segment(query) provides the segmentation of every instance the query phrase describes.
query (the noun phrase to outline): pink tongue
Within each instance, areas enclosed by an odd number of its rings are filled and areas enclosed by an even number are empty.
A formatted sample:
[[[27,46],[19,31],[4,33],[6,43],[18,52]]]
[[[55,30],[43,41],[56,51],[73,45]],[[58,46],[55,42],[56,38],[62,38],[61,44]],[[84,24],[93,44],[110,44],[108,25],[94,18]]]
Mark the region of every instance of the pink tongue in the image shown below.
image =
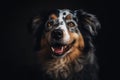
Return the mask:
[[[62,47],[58,48],[54,48],[54,52],[57,54],[62,54],[63,52],[63,51]]]

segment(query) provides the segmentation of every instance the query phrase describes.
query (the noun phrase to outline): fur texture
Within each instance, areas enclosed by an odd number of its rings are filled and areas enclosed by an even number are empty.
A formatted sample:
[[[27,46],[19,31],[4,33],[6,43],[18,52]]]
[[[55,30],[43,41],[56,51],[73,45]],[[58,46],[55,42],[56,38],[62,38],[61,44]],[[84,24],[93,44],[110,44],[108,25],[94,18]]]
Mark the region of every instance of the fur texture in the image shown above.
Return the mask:
[[[97,30],[100,29],[100,24],[96,17],[93,15],[86,12],[82,10],[77,10],[73,11],[68,9],[56,9],[58,10],[54,10],[46,12],[46,15],[44,12],[44,15],[33,17],[30,22],[29,27],[33,35],[34,39],[34,48],[36,54],[37,52],[37,57],[39,65],[40,74],[39,76],[40,80],[98,80],[98,67],[96,59],[94,52],[94,47],[91,39],[97,35]]]

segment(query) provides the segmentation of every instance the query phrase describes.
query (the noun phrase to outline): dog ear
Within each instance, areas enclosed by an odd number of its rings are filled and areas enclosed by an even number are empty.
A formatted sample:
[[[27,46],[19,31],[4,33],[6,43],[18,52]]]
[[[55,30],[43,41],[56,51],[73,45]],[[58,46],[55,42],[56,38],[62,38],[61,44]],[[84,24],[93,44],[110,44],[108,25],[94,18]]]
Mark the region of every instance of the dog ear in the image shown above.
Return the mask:
[[[87,31],[90,35],[94,36],[97,35],[98,28],[99,30],[101,27],[100,23],[96,17],[95,15],[91,14],[88,13],[82,10],[77,10],[75,11],[74,12],[78,20],[79,29],[81,29],[81,28]]]
[[[28,31],[33,34],[35,34],[36,30],[38,29],[41,24],[42,21],[41,20],[40,16],[34,16],[36,17],[32,17],[28,23]]]

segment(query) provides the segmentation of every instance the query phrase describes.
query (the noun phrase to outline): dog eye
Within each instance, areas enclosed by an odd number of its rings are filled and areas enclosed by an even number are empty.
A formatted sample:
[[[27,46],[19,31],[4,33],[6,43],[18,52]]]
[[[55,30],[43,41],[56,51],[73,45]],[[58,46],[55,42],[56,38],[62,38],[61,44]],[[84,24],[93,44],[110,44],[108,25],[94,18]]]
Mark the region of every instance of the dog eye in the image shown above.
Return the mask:
[[[47,25],[47,27],[51,27],[53,24],[53,22],[48,22]]]
[[[70,22],[66,24],[69,25],[67,26],[73,27],[76,25],[72,22]]]

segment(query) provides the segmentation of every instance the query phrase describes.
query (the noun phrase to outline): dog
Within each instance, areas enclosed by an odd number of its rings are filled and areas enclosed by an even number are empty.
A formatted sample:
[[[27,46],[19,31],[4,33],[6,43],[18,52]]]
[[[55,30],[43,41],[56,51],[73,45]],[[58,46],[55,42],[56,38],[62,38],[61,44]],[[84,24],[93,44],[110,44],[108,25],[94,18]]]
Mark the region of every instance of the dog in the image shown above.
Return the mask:
[[[47,12],[34,17],[32,17],[29,27],[30,27],[30,31],[32,32],[34,40],[34,50],[37,55],[37,60],[39,64],[39,72],[40,72],[39,76],[40,80],[98,80],[98,75],[99,67],[97,62],[96,57],[94,53],[95,52],[95,48],[93,44],[93,39],[97,34],[98,31],[101,27],[100,23],[95,15],[88,13],[80,9],[79,10],[61,9],[54,9],[56,10],[51,10]]]

